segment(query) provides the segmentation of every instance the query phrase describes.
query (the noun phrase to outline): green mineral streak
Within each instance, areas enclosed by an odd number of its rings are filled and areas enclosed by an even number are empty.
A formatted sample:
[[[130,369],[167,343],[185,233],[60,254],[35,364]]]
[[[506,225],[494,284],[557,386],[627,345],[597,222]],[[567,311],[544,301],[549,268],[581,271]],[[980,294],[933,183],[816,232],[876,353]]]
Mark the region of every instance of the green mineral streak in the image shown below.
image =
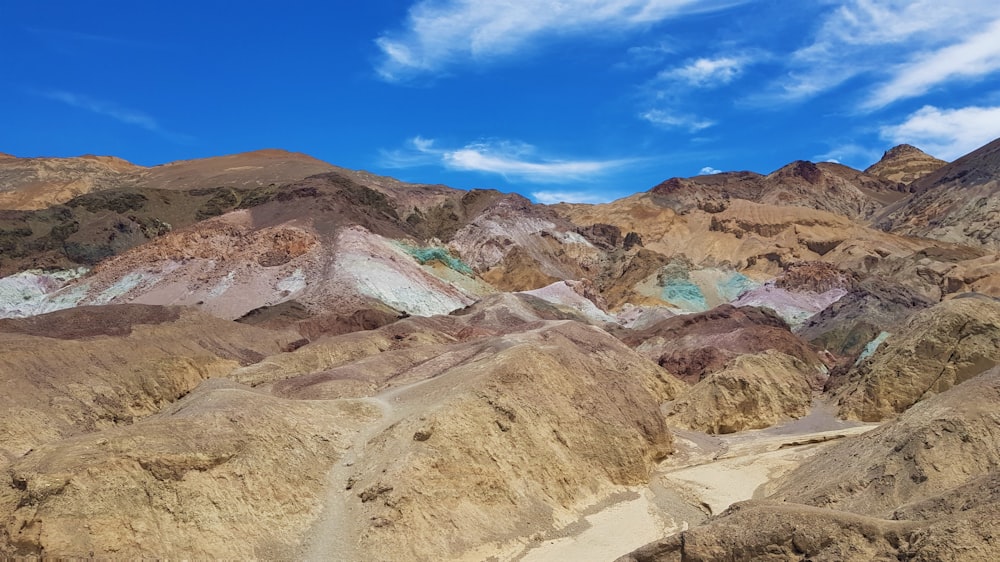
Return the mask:
[[[726,301],[730,302],[735,300],[743,293],[760,287],[760,284],[737,272],[733,272],[728,278],[720,282],[717,287],[719,296]]]
[[[697,312],[708,310],[708,305],[705,297],[701,290],[693,283],[685,279],[671,279],[664,284],[662,291],[662,299],[682,309]]]
[[[421,248],[399,243],[400,247],[415,259],[422,265],[435,261],[437,261],[455,271],[465,275],[472,276],[474,271],[459,259],[451,255],[446,249],[438,247],[433,247]]]
[[[867,344],[860,354],[855,363],[856,366],[872,355],[877,349],[891,334],[882,330],[872,341]]]

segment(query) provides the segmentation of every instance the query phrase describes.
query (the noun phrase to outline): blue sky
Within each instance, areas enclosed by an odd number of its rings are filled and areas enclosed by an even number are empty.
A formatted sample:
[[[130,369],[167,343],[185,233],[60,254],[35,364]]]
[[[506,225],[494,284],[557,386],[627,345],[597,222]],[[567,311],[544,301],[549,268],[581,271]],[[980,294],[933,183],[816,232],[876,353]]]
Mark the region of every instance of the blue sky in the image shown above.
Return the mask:
[[[540,201],[605,201],[647,189],[667,178],[724,170],[769,172],[794,159],[835,160],[860,169],[872,164],[892,145],[907,142],[951,160],[1000,136],[1000,4],[994,0],[860,0],[797,2],[789,0],[505,0],[372,0],[368,2],[174,2],[0,0],[0,52],[5,53],[0,92],[0,151],[20,156],[111,154],[145,165],[273,147],[305,152],[331,163],[413,181],[516,191]]]

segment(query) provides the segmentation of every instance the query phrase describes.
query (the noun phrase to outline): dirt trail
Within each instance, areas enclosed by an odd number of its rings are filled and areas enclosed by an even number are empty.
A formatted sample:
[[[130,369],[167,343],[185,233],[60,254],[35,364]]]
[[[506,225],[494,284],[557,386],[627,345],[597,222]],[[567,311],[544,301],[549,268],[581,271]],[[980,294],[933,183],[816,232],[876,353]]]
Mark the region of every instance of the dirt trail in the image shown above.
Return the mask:
[[[381,416],[364,427],[356,434],[351,445],[340,462],[333,466],[327,476],[327,490],[322,513],[310,530],[301,555],[302,560],[318,561],[333,560],[357,560],[355,546],[358,535],[354,523],[358,517],[353,508],[357,503],[351,501],[352,494],[345,492],[355,464],[364,456],[367,443],[375,436],[400,418],[394,406],[380,396],[359,399],[379,409]]]
[[[309,532],[301,552],[301,559],[312,561],[345,560],[363,560],[356,547],[360,533],[358,502],[354,500],[354,492],[348,492],[348,484],[355,471],[355,466],[364,458],[368,444],[372,439],[400,420],[423,409],[426,405],[426,399],[417,389],[440,379],[432,377],[409,384],[388,389],[373,397],[356,399],[377,407],[382,416],[365,425],[355,436],[350,447],[340,462],[332,467],[327,476],[327,489],[323,511]]]

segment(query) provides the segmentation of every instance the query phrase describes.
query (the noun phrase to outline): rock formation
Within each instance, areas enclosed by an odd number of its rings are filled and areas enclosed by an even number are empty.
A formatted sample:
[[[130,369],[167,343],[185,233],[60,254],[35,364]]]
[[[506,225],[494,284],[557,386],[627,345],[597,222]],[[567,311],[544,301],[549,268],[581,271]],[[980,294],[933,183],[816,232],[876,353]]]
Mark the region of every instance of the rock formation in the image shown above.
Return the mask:
[[[1000,525],[999,496],[1000,267],[992,201],[1000,159],[999,140],[947,166],[909,146],[895,147],[864,173],[835,163],[793,162],[765,175],[747,171],[668,180],[649,190],[603,205],[539,205],[517,194],[408,183],[274,149],[144,168],[108,157],[29,159],[0,155],[0,408],[0,557],[187,558],[388,560],[573,559],[595,544],[611,559],[661,536],[625,560],[810,559],[993,559]]]

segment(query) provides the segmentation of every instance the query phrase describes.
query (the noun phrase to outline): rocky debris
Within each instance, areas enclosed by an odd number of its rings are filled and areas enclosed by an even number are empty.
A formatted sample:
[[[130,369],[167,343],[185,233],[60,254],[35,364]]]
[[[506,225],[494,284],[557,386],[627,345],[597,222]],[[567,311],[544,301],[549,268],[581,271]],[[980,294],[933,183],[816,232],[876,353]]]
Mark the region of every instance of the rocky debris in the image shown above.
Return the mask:
[[[81,307],[23,319],[0,320],[0,379],[5,390],[0,399],[0,407],[9,414],[0,418],[0,463],[5,455],[16,457],[46,441],[128,424],[152,414],[188,393],[204,379],[224,376],[241,365],[251,364],[277,352],[293,339],[286,335],[226,321],[189,309],[140,305],[118,305],[97,307]]]
[[[776,350],[799,360],[818,377],[826,369],[823,360],[810,346],[790,332],[786,323],[769,309],[722,305],[703,313],[677,316],[668,318],[641,330],[621,331],[619,337],[642,354],[657,362],[667,370],[682,380],[695,383],[723,367],[738,356]]]
[[[990,297],[972,294],[968,297],[948,300],[914,314],[868,358],[849,371],[845,381],[837,381],[839,412],[845,418],[866,421],[878,421],[890,418],[904,411],[916,403],[966,381],[1000,363],[1000,302]]]
[[[726,364],[723,368],[708,375],[682,394],[668,409],[667,420],[669,425],[714,434],[724,434],[753,429],[762,429],[790,419],[797,419],[807,414],[812,400],[813,390],[811,383],[815,381],[817,373],[803,362],[777,351],[767,351],[761,353],[740,355]]]
[[[902,144],[894,147],[885,152],[880,160],[865,170],[866,174],[908,185],[919,179],[932,173],[948,163],[929,155],[914,146],[906,144]]]
[[[303,536],[320,511],[326,472],[350,444],[349,436],[364,422],[378,416],[373,407],[355,402],[292,401],[269,397],[227,381],[214,380],[202,384],[182,400],[134,424],[42,444],[4,468],[7,484],[0,489],[0,551],[5,557],[132,558],[174,557],[219,558],[295,558]]]

